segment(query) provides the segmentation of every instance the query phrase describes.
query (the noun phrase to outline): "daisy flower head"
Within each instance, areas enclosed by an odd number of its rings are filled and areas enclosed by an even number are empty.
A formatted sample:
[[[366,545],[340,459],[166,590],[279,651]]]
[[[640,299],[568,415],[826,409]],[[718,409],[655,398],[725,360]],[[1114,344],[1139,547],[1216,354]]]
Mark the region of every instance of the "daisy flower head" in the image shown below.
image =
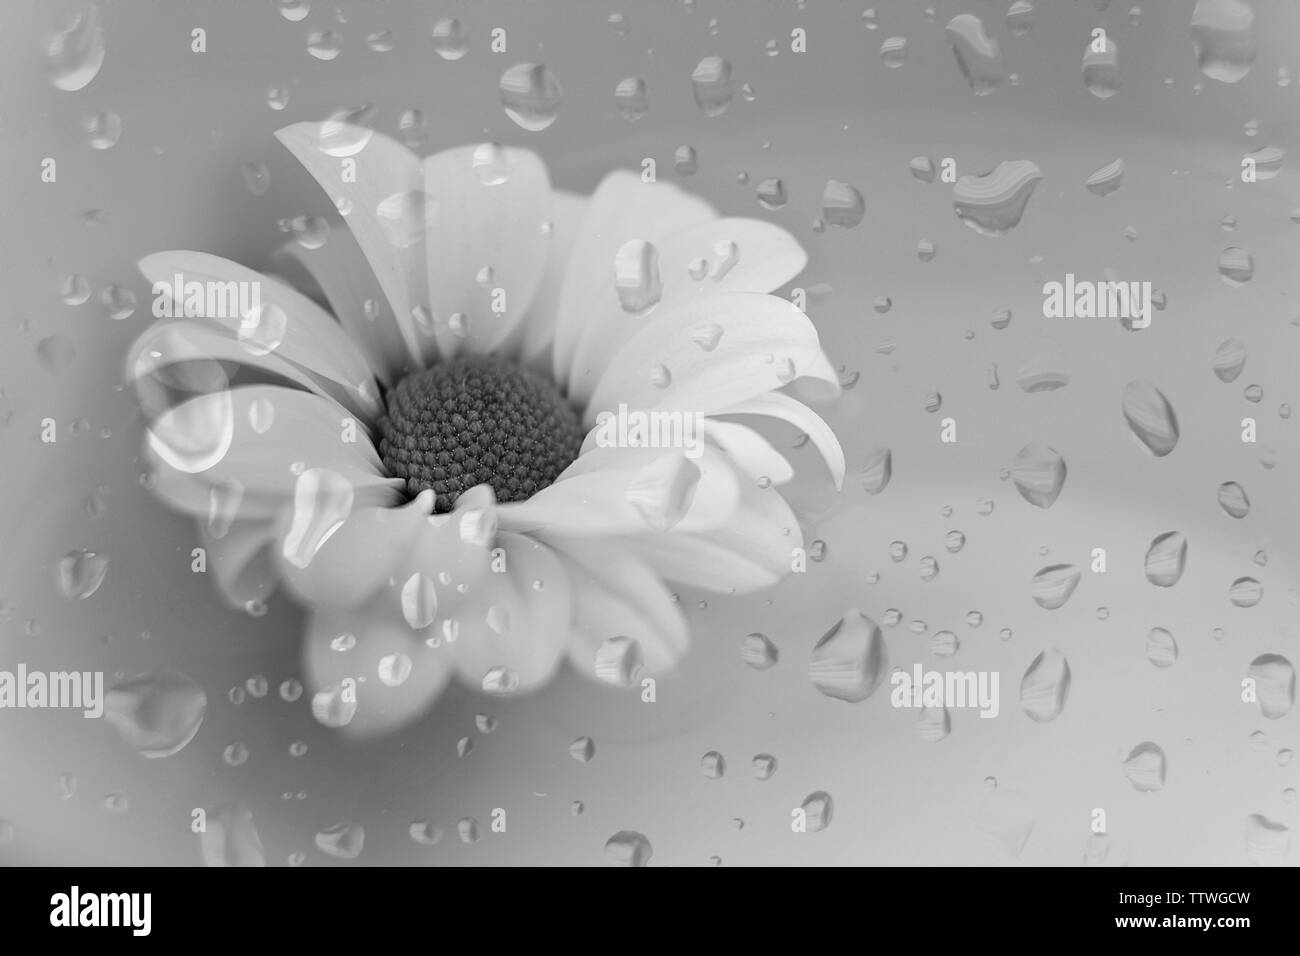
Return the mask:
[[[674,582],[723,593],[749,593],[780,581],[802,543],[799,524],[780,491],[793,467],[754,426],[765,417],[793,424],[817,447],[838,487],[845,459],[832,429],[786,386],[832,396],[840,386],[809,318],[774,292],[802,271],[807,256],[788,233],[763,221],[719,217],[708,204],[672,186],[613,171],[588,197],[551,189],[545,165],[530,151],[491,144],[456,148],[422,159],[381,133],[333,119],[284,127],[276,135],[329,196],[343,221],[291,241],[277,253],[275,277],[199,251],[164,251],[141,260],[161,316],[133,345],[126,361],[149,421],[145,446],[157,496],[196,518],[217,587],[229,602],[255,612],[281,586],[308,609],[302,664],[318,720],[360,735],[392,730],[423,713],[453,677],[489,693],[518,693],[544,685],[566,659],[586,675],[616,683],[671,670],[688,647],[689,630],[668,586]]]

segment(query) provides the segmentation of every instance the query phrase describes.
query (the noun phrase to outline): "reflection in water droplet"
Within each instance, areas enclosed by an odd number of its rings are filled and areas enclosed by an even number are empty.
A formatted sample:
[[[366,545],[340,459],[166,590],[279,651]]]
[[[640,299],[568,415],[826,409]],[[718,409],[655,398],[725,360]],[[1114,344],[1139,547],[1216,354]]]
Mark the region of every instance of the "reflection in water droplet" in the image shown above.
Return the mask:
[[[607,857],[613,865],[627,867],[645,867],[654,853],[649,840],[643,834],[629,830],[624,830],[616,833],[607,840],[604,848]]]
[[[1084,54],[1082,65],[1082,73],[1085,86],[1091,94],[1100,99],[1106,99],[1115,95],[1122,86],[1122,76],[1119,69],[1118,48],[1113,39],[1107,35],[1100,41],[1104,43],[1104,50],[1098,50],[1093,46],[1098,40],[1090,40]]]
[[[263,356],[271,353],[282,344],[287,330],[288,316],[280,306],[274,303],[262,303],[242,317],[237,335],[238,340],[244,349],[254,356]]]
[[[349,860],[359,857],[364,847],[365,835],[364,827],[359,824],[343,822],[318,831],[314,838],[315,845],[323,853],[334,858]]]
[[[1140,792],[1155,792],[1164,788],[1166,776],[1167,762],[1163,749],[1153,742],[1146,741],[1135,746],[1124,761],[1123,766],[1124,773],[1133,787]]]
[[[1085,182],[1085,187],[1095,195],[1103,197],[1119,189],[1122,183],[1125,166],[1123,159],[1117,159],[1112,162],[1101,167],[1091,174]]]
[[[731,77],[732,69],[730,63],[721,57],[709,56],[699,61],[692,73],[691,78],[695,102],[701,111],[708,117],[717,117],[726,111],[734,96]]]
[[[862,195],[857,188],[848,183],[835,180],[828,180],[823,191],[822,204],[823,219],[827,224],[843,228],[853,228],[860,224],[865,214],[865,203]]]
[[[1256,41],[1253,28],[1254,13],[1249,4],[1240,0],[1198,0],[1191,19],[1191,30],[1198,67],[1205,76],[1226,83],[1236,83],[1250,71],[1256,55]]]
[[[93,595],[103,583],[108,566],[108,556],[99,553],[82,550],[67,553],[58,563],[56,576],[60,591],[65,598],[72,600],[84,600]]]
[[[1253,258],[1248,250],[1238,247],[1228,247],[1221,254],[1218,261],[1218,271],[1225,283],[1231,286],[1240,286],[1250,281],[1253,277],[1254,267]]]
[[[1137,380],[1131,382],[1125,387],[1122,405],[1123,414],[1133,435],[1156,457],[1164,457],[1174,450],[1179,440],[1179,426],[1174,410],[1163,394],[1149,381]]]
[[[649,111],[646,82],[642,79],[637,77],[629,77],[620,81],[616,86],[614,95],[616,108],[623,117],[630,122],[634,122],[642,118]]]
[[[825,696],[853,703],[864,701],[875,691],[882,681],[888,666],[885,641],[878,625],[859,610],[851,608],[816,644],[809,661],[809,676],[815,687]]]
[[[1041,171],[1036,164],[1027,160],[1002,161],[995,169],[982,175],[960,177],[954,187],[954,210],[959,219],[978,233],[988,236],[1000,236],[1015,228],[1021,220],[1028,202],[1041,178]]]
[[[102,66],[105,54],[105,46],[100,15],[96,7],[88,5],[65,21],[60,29],[44,36],[41,47],[48,79],[59,90],[71,92],[81,90],[94,80]]]
[[[1187,554],[1187,539],[1181,532],[1168,532],[1153,539],[1145,556],[1144,569],[1147,580],[1158,587],[1171,587],[1178,583],[1184,571]]]
[[[1048,610],[1056,610],[1063,606],[1070,598],[1080,581],[1081,575],[1078,569],[1071,565],[1055,565],[1041,569],[1033,578],[1031,591],[1034,601],[1041,607]]]
[[[89,299],[91,292],[89,284],[85,278],[76,274],[69,274],[60,279],[59,294],[60,298],[65,304],[75,306],[83,304]]]
[[[1051,507],[1059,496],[1067,475],[1067,466],[1060,454],[1048,446],[1038,443],[1032,443],[1022,448],[1010,470],[1010,476],[1022,497],[1032,505],[1045,509]]]
[[[1263,589],[1259,581],[1250,577],[1240,577],[1233,582],[1229,590],[1229,596],[1231,603],[1238,607],[1244,608],[1256,606],[1262,599]]]
[[[1020,689],[1020,703],[1026,714],[1037,723],[1047,723],[1059,716],[1067,702],[1071,679],[1071,672],[1066,658],[1059,650],[1050,649],[1040,653],[1029,666],[1022,678]]]
[[[1173,665],[1178,659],[1178,647],[1174,637],[1168,630],[1156,626],[1148,632],[1146,643],[1146,654],[1148,661],[1156,667],[1165,668]]]
[[[807,796],[800,806],[804,812],[808,832],[818,832],[824,830],[831,823],[834,810],[834,803],[832,798],[826,791],[815,791]]]
[[[975,95],[986,95],[991,93],[1004,81],[1005,71],[1000,49],[997,40],[988,36],[981,20],[972,14],[962,14],[952,18],[946,26],[945,31],[954,52],[958,66]]]
[[[1266,654],[1256,657],[1250,664],[1248,675],[1255,683],[1255,695],[1260,712],[1266,719],[1278,719],[1287,715],[1294,705],[1296,680],[1295,670],[1288,659],[1278,654]]]
[[[119,683],[104,696],[104,716],[119,732],[127,744],[145,757],[160,758],[175,754],[193,739],[201,724],[206,710],[207,699],[204,690],[185,675],[175,671],[162,671]]]
[[[725,759],[722,754],[716,751],[709,751],[702,756],[700,763],[700,772],[706,779],[720,779],[725,775],[726,767]]]
[[[342,40],[340,36],[333,31],[316,31],[309,34],[307,40],[307,48],[310,55],[319,60],[328,62],[338,57],[341,52]]]
[[[556,77],[548,67],[542,64],[520,63],[507,69],[502,75],[499,83],[500,99],[507,115],[521,128],[534,132],[545,130],[557,120],[562,98],[562,90]]]
[[[465,56],[468,51],[467,31],[461,22],[454,18],[445,18],[437,21],[434,25],[432,31],[433,46],[438,56],[447,61],[455,61]]]
[[[763,208],[772,211],[777,210],[785,206],[788,200],[785,186],[782,180],[778,178],[769,178],[762,181],[756,186],[756,193],[758,201]]]
[[[742,639],[740,646],[740,656],[745,663],[757,670],[765,670],[775,666],[779,659],[779,649],[765,634],[755,632],[748,635]]]

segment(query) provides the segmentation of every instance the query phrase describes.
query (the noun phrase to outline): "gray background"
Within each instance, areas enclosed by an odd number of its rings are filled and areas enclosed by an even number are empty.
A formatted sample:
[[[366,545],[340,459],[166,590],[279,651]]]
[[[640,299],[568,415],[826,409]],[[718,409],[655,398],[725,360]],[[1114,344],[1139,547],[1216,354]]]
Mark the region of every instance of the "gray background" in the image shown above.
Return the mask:
[[[1279,66],[1299,74],[1300,6],[1258,2],[1255,68],[1235,86],[1201,76],[1191,49],[1191,3],[1144,3],[1140,26],[1129,24],[1128,3],[1040,2],[1033,36],[1008,36],[1004,2],[916,2],[877,3],[879,30],[864,28],[861,3],[323,3],[292,24],[268,2],[138,2],[100,3],[108,52],[101,74],[82,92],[56,91],[43,77],[39,40],[73,4],[7,1],[0,15],[0,462],[0,667],[104,669],[111,677],[176,666],[203,683],[210,703],[200,734],[176,757],[143,761],[107,725],[64,712],[0,711],[0,817],[12,824],[0,860],[33,863],[198,863],[189,809],[239,801],[251,808],[271,864],[305,851],[309,865],[336,865],[311,846],[317,829],[347,819],[366,827],[365,864],[604,864],[603,842],[618,829],[641,830],[654,845],[653,865],[837,863],[1078,865],[1094,806],[1107,809],[1113,863],[1244,865],[1246,816],[1256,812],[1294,828],[1300,805],[1283,801],[1300,765],[1279,766],[1276,751],[1297,744],[1296,713],[1272,722],[1239,700],[1238,682],[1258,653],[1298,654],[1296,421],[1279,417],[1279,404],[1295,401],[1297,229],[1287,216],[1300,200],[1293,160],[1275,179],[1244,187],[1236,178],[1242,153],[1270,144],[1295,152],[1300,85],[1278,86]],[[227,610],[188,562],[195,531],[139,487],[141,423],[120,375],[124,349],[148,320],[149,290],[132,265],[151,250],[195,247],[258,266],[281,239],[277,218],[328,212],[326,199],[270,136],[278,126],[369,102],[390,134],[403,108],[422,108],[430,122],[429,150],[487,138],[530,147],[544,156],[559,187],[587,191],[608,171],[654,156],[667,180],[678,144],[696,147],[701,169],[685,183],[728,214],[763,216],[790,228],[813,257],[801,284],[831,360],[861,377],[828,414],[855,471],[875,445],[894,449],[894,481],[870,498],[851,479],[837,496],[809,448],[791,454],[805,476],[791,493],[809,529],[828,543],[826,559],[768,593],[741,600],[685,593],[695,647],[653,707],[566,674],[537,696],[503,703],[453,689],[419,725],[381,742],[349,743],[314,725],[306,706],[269,697],[231,706],[225,691],[258,673],[275,685],[296,673],[301,611],[281,597],[257,620]],[[955,710],[949,738],[931,745],[882,691],[860,706],[823,698],[806,678],[809,649],[849,606],[877,618],[897,607],[904,623],[886,631],[892,664],[1001,672],[1003,714],[993,721]],[[1045,174],[1019,228],[1001,239],[978,236],[953,217],[950,186],[915,182],[906,164],[916,154],[956,158],[960,173],[981,172],[1002,159],[1033,159]],[[1041,283],[1110,269],[1165,290],[1169,304],[1146,333],[1130,334],[1113,321],[1041,318]],[[559,121],[540,134],[521,131],[500,110],[496,81],[509,64],[545,61],[565,87]],[[977,99],[959,75],[942,26],[959,12],[979,14],[1020,81]],[[1119,411],[1123,386],[1135,377],[1156,381],[1178,412],[1183,440],[1169,458],[1155,460],[1134,442]],[[1049,442],[1070,464],[1065,491],[1051,510],[1032,509],[998,473],[1029,440]],[[1028,662],[1048,646],[1066,653],[1075,678],[1065,713],[1042,726],[1021,713],[1015,691]],[[975,825],[989,775],[1030,802],[1035,826],[1022,854],[1011,859]],[[689,73],[703,55],[724,55],[757,96],[709,120],[693,104]],[[1109,573],[1087,575],[1065,608],[1045,612],[1030,599],[1030,576],[1046,563],[1086,563],[1092,547],[1108,549]],[[1091,27],[1104,22],[1119,45],[1123,90],[1104,102],[1086,91],[1079,67]],[[107,581],[89,601],[68,603],[55,587],[56,560],[77,547],[109,554]],[[855,230],[812,231],[826,178],[853,181],[867,198],[867,218]],[[1169,591],[1145,583],[1141,560],[1151,538],[1175,529],[1189,537],[1187,574]],[[1165,790],[1138,794],[1121,773],[1123,756],[1147,739],[1169,755]],[[1028,395],[1015,385],[1016,368],[1049,348],[1062,353],[1073,376],[1065,389]],[[835,821],[820,834],[791,834],[788,815],[814,789],[835,797]],[[456,63],[435,56],[429,28],[440,15],[459,15],[470,29],[471,52]],[[122,140],[106,152],[86,146],[81,118],[107,108],[122,115]],[[634,74],[648,82],[650,113],[631,125],[614,108],[616,82]],[[1230,386],[1211,375],[1213,349],[1231,335],[1247,342],[1247,370]],[[1220,281],[1215,260],[1229,244],[1253,251],[1255,280],[1237,289]],[[780,645],[780,664],[760,674],[740,661],[738,642],[756,629]],[[36,362],[36,342],[58,332],[75,344],[76,359],[57,376]],[[1083,190],[1087,175],[1119,155],[1128,163],[1123,188],[1102,200]],[[1181,659],[1165,671],[1146,662],[1145,633],[1155,625],[1175,633]],[[109,283],[129,284],[141,305],[125,322],[108,319],[96,296]],[[945,663],[907,625],[914,619],[961,636],[960,653]],[[1217,508],[1214,489],[1226,479],[1245,485],[1254,509],[1235,523]],[[306,33],[328,28],[343,36],[343,54],[327,63],[306,54]],[[753,185],[771,175],[783,178],[791,201],[775,214],[757,206]],[[1265,599],[1251,610],[1230,605],[1228,583],[1247,573],[1263,582]],[[80,308],[60,303],[57,284],[70,271],[87,277],[95,295]],[[433,849],[410,841],[408,822],[429,817],[449,832]],[[252,197],[239,170],[249,160],[269,165],[271,191]],[[887,70],[877,49],[892,34],[910,39],[905,66]],[[486,835],[471,847],[454,838],[455,820],[473,814]],[[730,768],[717,782],[699,774],[700,755],[718,749]],[[747,771],[755,752],[778,757],[777,775],[759,783]],[[566,749],[580,733],[595,737],[597,757],[583,766]],[[239,740],[252,751],[243,767],[226,767],[221,750]],[[938,443],[938,418],[958,419],[958,445]],[[1242,416],[1258,418],[1260,445],[1239,442]],[[267,108],[267,86],[289,87],[288,109]],[[61,423],[56,446],[37,441],[44,416]],[[394,51],[371,52],[365,36],[388,29]],[[508,833],[487,833],[492,807],[508,810]],[[487,51],[492,27],[507,28],[509,53]],[[808,54],[787,52],[792,28],[808,30]],[[58,184],[39,183],[44,156],[58,158]],[[85,499],[103,485],[107,510],[90,518]],[[474,733],[478,711],[501,719],[493,735]],[[189,53],[189,31],[207,29],[208,53]],[[939,578],[921,582],[921,556],[938,557]],[[943,550],[950,529],[968,536],[961,554]],[[103,809],[110,792],[127,794],[127,813]],[[1000,306],[1015,314],[1004,332],[988,324]],[[631,22],[625,37],[605,23],[615,9]],[[901,565],[886,554],[893,538],[911,548]],[[76,775],[76,794],[59,798],[59,775]],[[917,241],[937,244],[934,261],[918,262]],[[944,396],[939,416],[923,410],[933,389]],[[475,735],[475,751],[458,760],[455,743]],[[1264,387],[1260,405],[1243,399],[1246,384]],[[998,363],[1001,388],[986,387],[988,364]],[[878,294],[894,300],[885,316],[870,307]]]

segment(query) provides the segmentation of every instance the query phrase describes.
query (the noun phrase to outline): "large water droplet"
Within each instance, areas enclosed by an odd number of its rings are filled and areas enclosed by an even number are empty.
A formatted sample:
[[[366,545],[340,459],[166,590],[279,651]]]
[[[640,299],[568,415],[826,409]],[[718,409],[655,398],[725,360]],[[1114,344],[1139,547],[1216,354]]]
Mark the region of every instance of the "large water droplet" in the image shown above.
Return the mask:
[[[1112,162],[1101,167],[1091,174],[1085,182],[1085,187],[1095,195],[1103,197],[1119,189],[1122,183],[1125,166],[1123,159],[1117,159]]]
[[[648,112],[649,108],[646,83],[643,79],[636,77],[629,77],[622,80],[617,84],[614,95],[616,108],[623,117],[630,122],[634,122],[642,118]]]
[[[207,699],[203,689],[182,673],[169,670],[145,675],[116,685],[105,695],[104,715],[133,749],[148,758],[160,758],[175,754],[193,739],[203,720],[206,709]]]
[[[875,495],[883,491],[888,485],[892,475],[892,454],[889,448],[877,448],[870,453],[858,474],[859,480],[863,488],[868,494]]]
[[[352,860],[360,856],[364,848],[365,834],[363,825],[344,822],[322,829],[316,833],[314,839],[315,844],[322,853],[338,859]]]
[[[1218,261],[1218,272],[1225,283],[1231,286],[1239,286],[1248,282],[1253,278],[1254,268],[1253,258],[1250,252],[1242,247],[1227,247],[1221,254]]]
[[[403,617],[409,626],[415,630],[421,630],[431,625],[436,618],[438,605],[438,600],[434,581],[422,572],[415,572],[409,576],[401,588],[400,600]]]
[[[1229,590],[1229,598],[1232,604],[1238,607],[1245,608],[1256,606],[1262,599],[1263,589],[1259,581],[1250,577],[1240,577],[1233,582]]]
[[[824,188],[822,200],[823,219],[827,224],[843,228],[853,228],[860,224],[865,214],[865,203],[862,195],[857,188],[847,182],[828,180]]]
[[[766,670],[776,665],[779,660],[779,649],[765,634],[755,632],[748,635],[742,639],[740,646],[740,656],[745,663],[757,670]]]
[[[1164,457],[1174,450],[1178,442],[1180,431],[1175,413],[1169,402],[1156,386],[1145,380],[1131,381],[1124,389],[1122,406],[1123,414],[1133,435],[1156,457]]]
[[[94,80],[102,66],[105,54],[105,46],[100,16],[96,6],[87,6],[65,21],[62,28],[45,36],[42,46],[46,74],[52,84],[58,89],[71,92],[81,90]]]
[[[1271,653],[1258,656],[1250,664],[1248,675],[1255,683],[1256,700],[1261,714],[1267,719],[1278,719],[1287,715],[1294,705],[1296,678],[1294,667],[1286,657]]]
[[[238,340],[245,350],[255,356],[263,356],[271,353],[281,345],[287,332],[288,317],[284,309],[274,303],[263,303],[242,316],[237,334]]]
[[[1076,566],[1061,564],[1044,568],[1035,574],[1032,580],[1031,593],[1034,600],[1040,607],[1049,610],[1059,609],[1067,602],[1080,582],[1081,574]]]
[[[1156,667],[1165,668],[1173,665],[1178,659],[1178,648],[1175,638],[1168,630],[1156,626],[1148,632],[1146,643],[1146,654],[1148,661]]]
[[[717,117],[726,111],[734,96],[732,85],[732,69],[729,61],[717,56],[709,56],[699,61],[692,73],[691,79],[696,104],[706,116]]]
[[[1019,224],[1030,197],[1041,177],[1041,171],[1035,163],[1027,160],[1003,161],[993,170],[982,175],[961,176],[954,187],[954,212],[966,225],[982,235],[1001,236]]]
[[[1051,507],[1059,496],[1067,475],[1066,463],[1060,454],[1048,446],[1038,443],[1032,443],[1022,448],[1010,469],[1010,476],[1021,496],[1032,505],[1045,509]]]
[[[986,95],[993,92],[1002,82],[1005,76],[1005,69],[997,40],[988,36],[981,20],[972,14],[962,14],[952,18],[946,26],[945,31],[954,52],[959,68],[975,95]]]
[[[1232,338],[1221,343],[1216,350],[1212,362],[1212,369],[1216,377],[1224,383],[1230,383],[1236,380],[1243,370],[1247,359],[1246,347],[1240,339]]]
[[[1067,701],[1071,679],[1071,672],[1066,658],[1059,650],[1049,649],[1037,655],[1024,674],[1020,686],[1020,700],[1022,708],[1030,718],[1039,723],[1050,722],[1060,715]]]
[[[622,245],[616,254],[614,262],[615,286],[620,303],[625,312],[636,314],[650,309],[661,300],[663,289],[658,250],[652,243],[644,240],[630,240]]]
[[[74,600],[83,600],[93,595],[100,587],[105,577],[108,566],[108,556],[94,552],[80,550],[70,552],[59,561],[57,568],[57,579],[60,590],[64,597]]]
[[[636,640],[625,636],[617,636],[603,640],[598,648],[594,664],[594,673],[599,680],[620,687],[629,687],[635,683],[643,665],[643,656],[640,646]]]
[[[849,610],[816,644],[809,661],[810,682],[825,696],[853,703],[864,701],[875,691],[882,681],[888,666],[886,645],[879,626],[856,608]]]
[[[433,46],[438,56],[447,61],[455,61],[465,56],[468,51],[467,31],[460,20],[453,18],[439,19],[433,26],[432,33]]]
[[[1085,50],[1082,65],[1082,73],[1085,86],[1091,94],[1100,99],[1106,99],[1115,95],[1122,86],[1122,76],[1120,72],[1117,45],[1107,34],[1102,40],[1105,49],[1098,50],[1093,47],[1097,40],[1091,40]]]
[[[1236,83],[1250,71],[1256,54],[1256,42],[1253,29],[1254,13],[1249,4],[1240,0],[1198,0],[1191,19],[1191,30],[1198,67],[1205,76],[1226,83]]]
[[[1219,504],[1223,511],[1229,516],[1236,519],[1244,518],[1250,511],[1250,501],[1244,488],[1237,482],[1229,481],[1221,484],[1218,489],[1217,498]]]
[[[1166,756],[1162,748],[1153,742],[1145,741],[1134,747],[1123,763],[1124,774],[1135,789],[1141,792],[1155,792],[1164,788],[1167,766]]]
[[[314,718],[325,727],[338,728],[348,725],[356,715],[357,705],[355,688],[350,683],[343,685],[332,685],[324,688],[314,694],[311,703],[311,710]]]
[[[1187,553],[1187,539],[1181,532],[1168,532],[1153,539],[1145,556],[1144,569],[1147,580],[1158,587],[1171,587],[1179,581],[1184,571]]]
[[[606,855],[613,865],[627,867],[645,867],[653,855],[653,849],[648,839],[641,833],[629,830],[624,830],[616,833],[608,839],[604,847]]]
[[[548,67],[541,64],[521,63],[507,69],[502,75],[499,83],[500,99],[507,115],[521,128],[534,132],[545,130],[557,120],[562,98],[562,89],[556,77]]]

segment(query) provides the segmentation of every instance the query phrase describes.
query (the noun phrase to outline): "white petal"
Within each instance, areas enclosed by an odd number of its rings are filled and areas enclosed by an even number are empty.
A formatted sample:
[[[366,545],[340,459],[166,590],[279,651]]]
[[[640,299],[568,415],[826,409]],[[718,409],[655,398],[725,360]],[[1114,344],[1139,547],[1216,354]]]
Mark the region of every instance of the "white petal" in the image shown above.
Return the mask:
[[[373,603],[356,610],[317,610],[310,615],[303,650],[304,680],[312,696],[349,686],[355,701],[355,712],[340,731],[345,737],[364,738],[390,732],[418,718],[433,704],[449,680],[453,665],[448,648],[430,648],[389,609]],[[395,675],[405,676],[394,686]],[[337,640],[349,634],[354,640]]]
[[[803,538],[797,519],[779,492],[749,484],[742,487],[742,502],[727,525],[707,532],[690,534],[640,535],[624,539],[627,550],[646,562],[662,578],[694,587],[724,593],[747,593],[776,584],[790,572],[795,549],[802,547]]]
[[[465,603],[456,614],[456,641],[451,645],[460,679],[473,689],[482,689],[485,675],[496,668],[506,668],[517,691],[528,691],[544,685],[553,675],[568,649],[572,619],[572,598],[567,569],[551,549],[525,536],[502,532],[496,541],[504,556],[504,572],[486,575],[475,596]]]
[[[343,182],[339,159],[322,150],[323,123],[302,122],[277,130],[276,137],[304,166],[338,208],[347,210],[346,221],[387,299],[413,366],[423,366],[426,351],[432,352],[432,338],[419,332],[413,312],[417,306],[427,307],[426,247],[422,239],[406,244],[392,242],[392,226],[380,220],[380,206],[395,195],[423,195],[423,175],[418,158],[399,143],[378,132],[357,132],[358,140],[365,139],[367,145],[349,159],[356,163],[355,176]],[[347,128],[332,124],[324,141],[352,135]]]
[[[680,610],[659,578],[646,563],[608,542],[593,543],[566,542],[559,551],[569,565],[573,587],[575,633],[570,651],[570,660],[579,671],[594,679],[596,656],[602,642],[615,637],[628,637],[637,642],[645,669],[652,674],[661,674],[671,670],[684,655],[689,645],[689,632]]]
[[[818,414],[807,406],[784,393],[774,391],[719,410],[713,414],[721,416],[759,416],[777,418],[788,422],[805,433],[824,458],[837,488],[842,488],[846,467],[844,452],[834,432]]]
[[[298,475],[308,469],[328,469],[352,484],[359,504],[390,502],[401,480],[381,477],[379,459],[363,428],[355,422],[349,430],[344,410],[331,401],[301,391],[273,386],[246,386],[190,399],[167,411],[149,426],[146,449],[153,465],[200,477],[211,486],[237,481],[251,499],[268,496],[291,500]],[[345,440],[355,432],[355,441]]]
[[[545,225],[552,218],[550,184],[544,163],[531,151],[488,145],[459,147],[424,159],[423,177],[430,222],[427,244],[428,280],[427,300],[431,308],[438,345],[444,357],[462,350],[485,354],[509,336],[527,312],[546,268],[548,247]],[[493,310],[497,303],[505,308],[501,313]],[[458,315],[459,330],[451,320]]]
[[[807,316],[779,297],[749,293],[733,293],[697,299],[652,319],[625,343],[605,369],[583,418],[592,425],[601,411],[614,411],[620,402],[639,409],[671,409],[706,414],[779,388],[801,376],[812,376],[838,388],[838,379],[821,349],[816,330]],[[698,336],[705,328],[718,335],[711,348],[702,347]]]
[[[598,448],[583,454],[552,484],[525,501],[500,505],[501,527],[522,533],[539,532],[549,541],[555,536],[592,537],[650,532],[670,527],[684,531],[709,529],[726,523],[739,502],[739,485],[735,472],[722,453],[707,447],[695,462],[676,449]]]
[[[757,432],[746,426],[709,418],[706,422],[705,429],[710,438],[722,448],[743,473],[755,481],[765,479],[776,485],[784,484],[793,478],[794,472],[787,459],[773,448],[771,444]]]
[[[692,300],[732,292],[769,293],[793,279],[805,267],[808,256],[788,232],[772,224],[755,219],[723,218],[690,225],[655,241],[662,285],[661,301],[650,311],[634,317],[622,312],[615,297],[612,310],[593,314],[574,357],[568,394],[578,405],[587,400],[612,356],[640,327]],[[703,277],[693,278],[689,267],[694,260],[707,263]]]
[[[656,241],[683,228],[714,218],[715,212],[707,203],[667,183],[644,183],[636,173],[617,171],[608,175],[593,193],[573,247],[560,294],[553,363],[555,381],[570,388],[570,394],[575,394],[575,363],[580,341],[589,335],[601,337],[617,333],[606,326],[610,318],[631,321],[621,309],[614,283],[614,259],[619,249],[630,240]]]
[[[201,252],[175,250],[150,254],[139,262],[139,270],[153,283],[158,295],[174,288],[178,275],[181,283],[212,283],[211,288],[228,288],[232,282],[257,287],[264,320],[274,325],[274,333],[268,338],[256,337],[248,340],[244,350],[251,358],[269,352],[317,379],[338,384],[352,400],[348,403],[361,408],[372,418],[382,411],[370,365],[334,318],[293,287],[226,259]],[[227,308],[214,301],[213,314],[208,315],[206,295],[204,306],[193,317],[206,318],[228,329],[237,342],[244,323],[256,318],[238,314],[238,299],[228,295]],[[178,313],[185,308],[186,302],[173,303]]]
[[[521,354],[526,363],[546,358],[549,362],[549,350],[554,342],[560,314],[560,296],[579,228],[589,206],[587,197],[556,190],[552,192],[551,222],[545,271],[521,329]],[[549,363],[545,368],[550,373]]]
[[[366,356],[377,377],[389,388],[413,367],[413,360],[391,306],[351,230],[342,221],[335,221],[327,243],[310,250],[294,239],[275,252],[274,262],[300,283],[304,278],[314,284],[328,303],[339,323]]]

